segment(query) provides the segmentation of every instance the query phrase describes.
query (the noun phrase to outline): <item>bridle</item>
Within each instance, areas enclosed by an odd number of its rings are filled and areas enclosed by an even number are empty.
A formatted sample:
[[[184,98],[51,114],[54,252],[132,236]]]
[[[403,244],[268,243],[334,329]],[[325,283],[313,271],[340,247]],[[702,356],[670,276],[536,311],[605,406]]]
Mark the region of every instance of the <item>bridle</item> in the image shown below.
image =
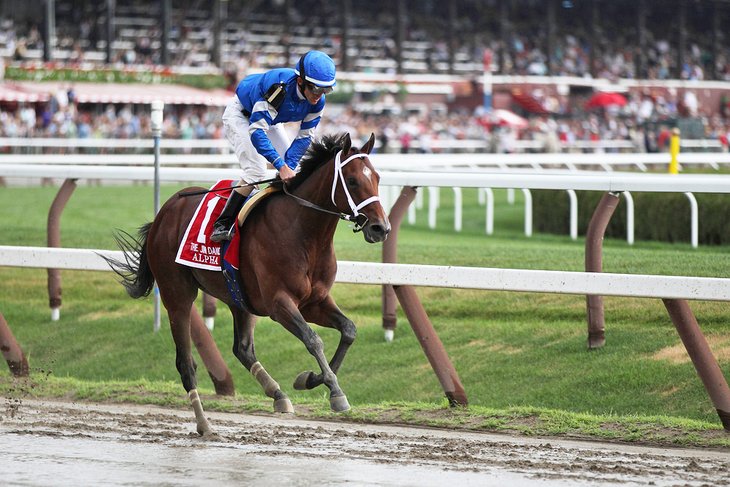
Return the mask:
[[[332,203],[336,208],[335,195],[338,181],[340,182],[351,210],[351,214],[332,211],[321,207],[309,201],[295,195],[289,192],[286,184],[282,185],[285,194],[291,197],[301,205],[328,214],[334,215],[343,220],[349,221],[354,223],[353,232],[359,232],[364,228],[368,221],[367,215],[361,214],[359,210],[372,203],[380,200],[379,196],[373,195],[356,205],[346,185],[342,168],[354,159],[367,157],[367,154],[358,153],[353,155],[341,162],[342,149],[336,155],[334,159],[334,174],[332,183],[331,198]]]

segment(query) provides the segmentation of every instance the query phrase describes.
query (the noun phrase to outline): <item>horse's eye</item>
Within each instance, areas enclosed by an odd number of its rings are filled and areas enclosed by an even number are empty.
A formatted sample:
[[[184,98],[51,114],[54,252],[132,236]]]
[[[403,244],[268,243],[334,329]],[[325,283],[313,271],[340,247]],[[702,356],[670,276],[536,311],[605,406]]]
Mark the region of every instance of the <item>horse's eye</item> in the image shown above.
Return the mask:
[[[356,187],[358,183],[357,184],[357,179],[354,177],[348,177],[347,180],[347,185],[352,188]]]

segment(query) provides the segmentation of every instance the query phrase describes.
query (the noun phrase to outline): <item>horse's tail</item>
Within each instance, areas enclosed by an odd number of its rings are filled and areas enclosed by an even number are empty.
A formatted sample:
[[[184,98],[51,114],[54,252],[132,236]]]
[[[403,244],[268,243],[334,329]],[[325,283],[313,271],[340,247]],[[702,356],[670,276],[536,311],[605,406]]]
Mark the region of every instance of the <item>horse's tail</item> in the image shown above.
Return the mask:
[[[120,230],[115,233],[114,237],[119,248],[124,252],[124,262],[102,256],[107,262],[115,273],[122,278],[120,282],[125,288],[130,297],[136,299],[149,295],[153,288],[154,282],[154,277],[148,264],[146,247],[147,239],[151,223],[148,223],[140,227],[137,238],[126,232]]]

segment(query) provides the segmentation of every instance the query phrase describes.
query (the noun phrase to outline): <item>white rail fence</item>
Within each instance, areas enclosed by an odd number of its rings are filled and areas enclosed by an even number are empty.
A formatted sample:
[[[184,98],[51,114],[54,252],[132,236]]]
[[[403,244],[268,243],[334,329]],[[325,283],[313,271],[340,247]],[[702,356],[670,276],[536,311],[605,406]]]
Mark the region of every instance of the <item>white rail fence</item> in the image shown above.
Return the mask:
[[[59,149],[76,150],[80,148],[89,149],[114,150],[152,150],[152,139],[107,139],[85,138],[16,138],[0,137],[0,147],[6,147],[15,152],[41,152],[48,149]],[[585,141],[559,142],[561,152],[568,153],[573,152],[602,153],[608,151],[635,152],[640,149],[630,140],[602,140],[600,141]],[[214,153],[230,153],[229,143],[224,139],[163,139],[161,149],[179,151],[199,150]],[[435,139],[430,141],[428,151],[446,152],[463,154],[467,153],[486,153],[489,149],[489,141],[485,139],[476,139],[454,140]],[[721,152],[725,149],[718,140],[708,139],[681,139],[681,150],[692,150]],[[545,142],[538,140],[516,140],[513,144],[513,150],[518,153],[544,151]],[[401,146],[397,140],[390,142],[390,149],[400,152]],[[414,140],[410,147],[420,152],[423,148],[418,140]],[[379,147],[378,140],[375,147]]]
[[[730,278],[719,278],[628,274],[485,268],[453,266],[400,264],[345,261],[338,261],[337,283],[380,285],[384,284],[467,289],[589,295],[722,301],[730,301]],[[107,250],[11,246],[0,246],[0,267],[49,268],[92,271],[112,271],[102,256],[123,261],[123,252]]]
[[[601,169],[605,171],[626,170],[638,170],[644,172],[652,168],[666,170],[670,162],[670,155],[666,153],[616,153],[535,153],[513,154],[476,153],[462,154],[397,154],[389,153],[377,154],[372,157],[373,162],[379,170],[399,170],[404,171],[498,169],[502,170],[523,169],[539,170],[554,169],[564,169],[572,171]],[[0,164],[122,165],[141,166],[152,165],[154,160],[151,154],[151,141],[146,139],[109,141],[101,139],[45,139],[65,145],[65,141],[78,141],[78,147],[96,147],[92,142],[114,142],[113,147],[134,148],[142,152],[128,154],[0,154]],[[238,167],[237,159],[220,142],[209,148],[212,153],[190,154],[164,154],[160,161],[162,165],[177,166],[181,165],[202,166],[218,165],[226,167]],[[704,166],[718,170],[723,166],[730,166],[730,152],[680,152],[677,159],[681,167]],[[161,149],[204,148],[208,145],[201,140],[187,141],[162,139]],[[35,142],[39,139],[0,139],[0,148],[3,140],[21,140],[28,144]]]
[[[634,240],[634,209],[631,191],[652,192],[673,192],[686,194],[689,201],[691,221],[691,243],[693,247],[698,247],[698,208],[693,193],[730,193],[730,175],[712,174],[683,174],[677,175],[622,172],[566,171],[542,171],[537,173],[531,170],[506,172],[470,171],[447,171],[415,172],[383,170],[381,174],[381,186],[392,188],[382,190],[383,204],[388,207],[396,200],[400,186],[429,187],[428,223],[431,228],[436,227],[436,216],[439,205],[438,188],[452,188],[455,194],[454,229],[460,231],[462,227],[462,188],[477,188],[484,192],[486,200],[485,219],[485,233],[493,234],[494,206],[493,188],[522,189],[525,196],[524,223],[525,235],[532,235],[532,208],[530,190],[536,189],[566,190],[570,201],[570,237],[577,240],[577,201],[574,190],[584,190],[623,193],[627,203],[627,241],[631,244]],[[31,178],[96,179],[115,181],[152,181],[154,176],[154,169],[148,164],[144,166],[108,166],[45,164],[0,164],[0,177],[17,178]],[[222,179],[238,179],[239,173],[238,169],[163,166],[160,170],[160,180],[167,182],[212,182]],[[409,223],[415,223],[415,208],[410,208]],[[150,156],[133,156],[143,159]]]

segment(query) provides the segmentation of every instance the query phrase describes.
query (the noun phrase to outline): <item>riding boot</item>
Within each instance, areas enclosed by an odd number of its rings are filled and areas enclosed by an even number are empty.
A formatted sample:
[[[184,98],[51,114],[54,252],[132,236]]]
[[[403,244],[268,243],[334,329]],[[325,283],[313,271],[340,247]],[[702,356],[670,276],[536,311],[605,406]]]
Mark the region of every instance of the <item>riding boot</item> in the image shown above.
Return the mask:
[[[219,242],[223,240],[228,240],[232,239],[234,226],[238,215],[247,197],[234,190],[233,190],[230,195],[226,204],[220,215],[214,224],[213,231],[209,239],[214,242]]]

